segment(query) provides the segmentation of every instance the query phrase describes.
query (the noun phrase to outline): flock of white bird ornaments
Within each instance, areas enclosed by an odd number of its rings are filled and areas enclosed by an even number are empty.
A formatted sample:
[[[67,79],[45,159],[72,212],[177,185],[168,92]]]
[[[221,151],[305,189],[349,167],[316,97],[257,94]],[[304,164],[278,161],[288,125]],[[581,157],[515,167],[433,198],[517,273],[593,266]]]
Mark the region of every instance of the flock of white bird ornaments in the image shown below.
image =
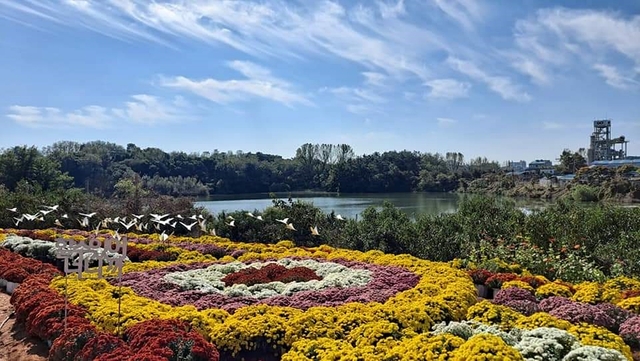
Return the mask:
[[[175,229],[179,224],[188,231],[192,231],[193,227],[198,225],[203,234],[217,235],[214,227],[208,231],[205,218],[201,215],[194,215],[187,217],[178,214],[174,217],[170,217],[170,213],[161,215],[152,213],[148,215],[150,218],[148,222],[143,222],[144,214],[140,215],[132,214],[130,219],[127,223],[128,216],[111,218],[105,218],[98,222],[94,229],[96,233],[101,229],[108,229],[115,225],[117,226],[116,237],[121,225],[128,231],[133,227],[140,232],[148,232],[150,224],[153,230],[162,232],[159,237],[161,241],[166,241],[175,231],[168,235],[165,228]],[[35,221],[44,222],[44,217],[53,212],[59,212],[59,205],[52,206],[42,206],[42,209],[33,214],[23,213],[18,217],[13,217],[16,228],[24,221]],[[97,213],[93,212],[91,213],[78,213],[79,218],[76,219],[82,228],[91,228],[90,221]],[[292,222],[289,222],[289,218],[276,219],[276,221],[282,223],[288,230],[297,231]],[[65,213],[55,220],[54,225],[61,228],[66,228],[59,219],[70,220],[69,214]],[[227,216],[227,222],[224,223],[230,227],[235,227],[236,220],[231,216]],[[320,236],[317,225],[309,228],[312,236]],[[265,221],[261,215],[256,216],[250,212],[246,212],[247,216],[261,221]],[[7,209],[11,213],[19,214],[17,207]],[[339,214],[334,217],[341,221],[346,220]],[[183,220],[192,220],[193,222],[188,224],[183,222]]]

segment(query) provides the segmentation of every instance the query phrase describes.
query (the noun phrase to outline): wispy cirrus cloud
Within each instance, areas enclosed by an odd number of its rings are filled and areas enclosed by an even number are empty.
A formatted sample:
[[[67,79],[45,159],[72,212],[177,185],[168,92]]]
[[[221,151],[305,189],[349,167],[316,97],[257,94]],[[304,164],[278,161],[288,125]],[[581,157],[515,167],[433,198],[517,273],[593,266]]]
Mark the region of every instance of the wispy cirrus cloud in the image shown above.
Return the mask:
[[[425,85],[429,86],[431,89],[427,96],[429,98],[435,98],[454,99],[458,98],[467,97],[469,91],[471,87],[471,84],[453,79],[435,79],[425,83]]]
[[[631,76],[622,76],[619,70],[602,63],[602,59],[617,59],[620,63],[631,62],[629,69],[621,72],[632,74],[634,67],[640,67],[640,30],[640,15],[626,16],[618,12],[589,9],[572,9],[557,7],[548,9],[539,9],[534,15],[516,22],[514,33],[515,51],[509,55],[517,59],[512,63],[516,70],[528,76],[536,83],[550,83],[553,78],[552,74],[561,71],[566,71],[581,66],[591,68],[602,76],[610,86],[622,89],[629,89],[629,85],[637,81]]]
[[[367,8],[377,15],[370,19],[370,25],[379,29],[376,35],[365,29],[350,15],[358,9],[347,9],[337,2],[325,1],[298,6],[284,1],[259,2],[241,1],[172,1],[112,0],[108,2],[91,2],[80,0],[44,0],[38,3],[32,0],[22,6],[10,9],[28,15],[37,8],[41,17],[45,15],[67,25],[82,27],[109,36],[127,40],[134,38],[174,46],[173,40],[184,38],[215,44],[223,44],[245,53],[259,57],[274,56],[279,58],[304,57],[309,55],[334,56],[397,76],[408,74],[426,78],[427,71],[421,60],[422,54],[413,47],[408,47],[407,32],[398,33],[397,28],[385,27],[387,21],[422,34],[421,43],[430,43],[425,36],[432,33],[397,19],[404,13],[402,1],[395,3],[380,2],[378,6]]]
[[[133,95],[133,96],[120,107],[107,107],[96,105],[90,105],[77,109],[67,111],[54,107],[46,107],[15,105],[10,106],[6,117],[21,125],[34,128],[86,127],[91,128],[106,128],[120,123],[129,122],[140,123],[150,125],[171,122],[186,121],[190,119],[188,103],[181,97],[166,101],[151,95],[143,94]]]
[[[444,13],[468,30],[472,30],[475,26],[474,24],[482,19],[483,13],[483,8],[477,0],[433,0],[433,3]]]
[[[640,82],[630,77],[625,76],[620,73],[616,67],[610,65],[598,63],[593,66],[594,69],[598,71],[601,76],[605,79],[606,83],[613,87],[626,90],[638,85]]]
[[[372,87],[346,87],[329,88],[323,88],[319,90],[319,93],[328,93],[333,95],[340,102],[344,104],[346,109],[351,113],[363,115],[373,113],[381,113],[380,104],[386,103],[387,99]]]
[[[254,98],[262,98],[278,102],[290,107],[296,104],[308,105],[314,105],[305,95],[296,92],[290,83],[273,75],[269,70],[254,63],[246,61],[231,61],[226,65],[246,77],[245,79],[221,80],[210,78],[195,80],[183,76],[167,77],[160,77],[159,86],[186,91],[216,103],[223,104],[248,100]]]
[[[523,19],[508,19],[514,41],[507,48],[496,49],[494,44],[475,44],[476,40],[490,34],[483,33],[491,9],[482,2],[471,0],[382,0],[356,3],[336,0],[319,2],[198,0],[120,0],[98,1],[74,0],[32,0],[16,1],[0,0],[0,15],[8,15],[23,22],[33,22],[42,27],[51,22],[57,28],[63,25],[91,31],[128,42],[138,41],[180,49],[184,44],[195,43],[233,49],[262,64],[282,60],[288,63],[330,60],[363,76],[360,84],[344,83],[351,91],[343,105],[350,112],[360,114],[379,111],[382,100],[414,101],[427,85],[426,97],[430,99],[456,99],[469,97],[485,86],[506,101],[525,102],[531,100],[530,84],[522,81],[522,74],[536,86],[552,84],[559,70],[573,70],[577,63],[603,77],[609,86],[632,91],[640,76],[640,47],[635,39],[640,38],[640,16],[625,16],[619,13],[599,10],[579,10],[562,8],[540,9]],[[203,76],[198,79],[182,76],[163,78],[161,85],[193,93],[214,102],[222,104],[255,98],[269,99],[289,106],[313,104],[304,89],[282,73],[277,77],[254,63],[232,62],[228,66],[244,77],[231,80]],[[633,63],[625,68],[609,59],[613,54]],[[430,17],[414,16],[419,11],[430,11]],[[477,33],[482,36],[470,38],[470,33]],[[330,82],[312,87],[317,89]]]
[[[405,1],[382,0],[377,2],[352,5],[331,1],[291,3],[279,0],[268,1],[194,1],[160,0],[152,2],[140,0],[112,0],[108,3],[101,2],[46,0],[38,2],[29,0],[28,7],[70,26],[84,27],[90,30],[127,41],[134,39],[158,43],[174,47],[185,39],[215,45],[224,45],[260,59],[283,59],[287,61],[310,58],[338,58],[358,65],[368,70],[361,72],[365,79],[362,86],[395,86],[399,98],[409,90],[397,87],[407,81],[433,82],[432,67],[442,68],[442,64],[425,61],[432,55],[440,55],[444,52],[451,57],[458,58],[463,54],[467,65],[479,69],[482,52],[472,50],[473,46],[447,40],[448,33],[442,32],[436,23],[420,22],[407,11]],[[468,30],[481,21],[486,11],[482,4],[469,0],[442,1],[431,0],[428,4]],[[515,94],[516,86],[510,79],[474,72],[476,80],[484,82],[506,100],[522,101],[527,95]],[[438,84],[437,80],[428,96],[454,99],[466,96],[471,85],[463,82]],[[180,78],[182,86],[198,89],[202,86]],[[427,10],[421,2],[410,1],[410,6],[420,6]],[[27,15],[26,9],[12,9]],[[211,83],[207,85],[219,88],[220,84]],[[225,99],[218,94],[209,98]]]
[[[449,57],[446,62],[455,70],[477,81],[485,83],[491,90],[497,93],[506,100],[513,100],[523,102],[531,101],[531,98],[529,94],[523,91],[506,76],[499,76],[491,75],[481,69],[471,61],[463,60],[453,57]]]

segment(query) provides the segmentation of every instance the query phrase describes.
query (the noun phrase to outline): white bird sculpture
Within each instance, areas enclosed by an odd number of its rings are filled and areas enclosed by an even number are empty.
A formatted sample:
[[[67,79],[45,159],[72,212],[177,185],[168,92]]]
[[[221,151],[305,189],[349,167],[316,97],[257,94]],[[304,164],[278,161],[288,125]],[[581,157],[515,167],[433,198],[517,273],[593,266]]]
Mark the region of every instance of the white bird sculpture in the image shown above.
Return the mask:
[[[150,214],[151,217],[155,219],[153,220],[158,220],[158,221],[163,219],[164,218],[168,217],[170,214],[159,215],[157,214]]]
[[[7,208],[8,211],[15,213],[17,213],[17,207],[13,207],[15,208]]]
[[[346,220],[339,214],[334,217],[337,219],[342,221]]]
[[[283,219],[276,219],[276,221],[284,224],[287,225],[288,223],[289,218],[285,218]]]
[[[158,219],[153,219],[150,221],[157,223],[157,224],[166,225],[164,226],[169,225],[169,224],[173,219],[173,218],[170,218],[162,220]]]
[[[54,221],[54,225],[58,226],[56,227],[64,228],[64,227],[60,221],[61,220],[57,219]]]
[[[40,210],[39,212],[44,216],[45,216],[50,213],[54,211],[52,210]]]
[[[57,211],[59,207],[59,205],[56,205],[52,206],[43,206],[43,207],[48,209],[52,211]]]
[[[180,222],[181,225],[185,227],[188,231],[191,231],[193,226],[199,223],[197,222],[197,221],[190,224],[186,224],[182,222]]]
[[[78,221],[82,227],[89,227],[89,221],[88,217],[84,217],[82,220],[78,219]]]
[[[227,225],[231,227],[235,227],[235,220],[230,221],[232,222],[227,223]]]
[[[288,223],[287,225],[286,223],[286,228],[291,230],[296,231],[296,230],[293,225],[293,223]]]
[[[36,212],[36,213],[32,215],[30,214],[23,214],[23,215],[28,221],[32,221],[36,219],[38,217],[39,213],[40,212]]]
[[[96,212],[93,212],[88,214],[82,213],[78,213],[79,215],[87,218],[92,218],[95,214],[96,216]]]
[[[310,227],[311,235],[314,236],[318,236],[320,235],[318,231],[317,225],[313,227]]]
[[[120,221],[120,224],[124,226],[127,230],[127,231],[137,223],[136,220],[132,220],[131,222],[127,223]]]

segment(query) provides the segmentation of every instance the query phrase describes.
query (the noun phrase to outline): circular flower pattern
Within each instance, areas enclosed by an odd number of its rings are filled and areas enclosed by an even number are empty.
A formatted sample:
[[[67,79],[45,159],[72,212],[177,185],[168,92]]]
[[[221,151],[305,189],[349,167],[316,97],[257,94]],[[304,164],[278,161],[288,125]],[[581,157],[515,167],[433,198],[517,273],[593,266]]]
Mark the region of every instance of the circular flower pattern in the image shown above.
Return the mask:
[[[305,310],[315,306],[335,306],[351,302],[384,302],[399,292],[414,288],[420,279],[417,275],[403,267],[379,265],[361,262],[336,259],[331,261],[319,259],[290,257],[276,260],[217,263],[197,263],[186,265],[176,265],[148,271],[127,273],[123,276],[122,285],[132,288],[135,293],[173,306],[193,305],[199,310],[214,308],[219,308],[232,312],[243,306],[258,304],[292,307]],[[253,279],[250,285],[239,283],[229,284],[224,280],[240,272],[259,271],[271,265],[278,265],[290,270],[305,268],[314,272],[320,279],[287,282],[271,281],[262,275],[255,276],[264,278],[264,282],[257,283]]]
[[[631,351],[622,338],[602,327],[582,323],[577,325],[536,310],[538,306],[530,291],[504,289],[493,302],[478,302],[472,282],[463,270],[405,255],[390,255],[378,251],[358,252],[327,247],[295,247],[291,240],[268,245],[236,243],[214,237],[178,238],[172,243],[154,243],[156,235],[134,240],[141,253],[155,254],[151,259],[125,263],[123,288],[108,280],[63,278],[44,277],[35,284],[31,276],[17,291],[18,313],[41,338],[53,337],[50,330],[60,329],[60,292],[68,293],[70,303],[87,316],[73,319],[97,326],[91,339],[80,351],[74,337],[61,336],[52,349],[68,353],[57,359],[82,357],[106,361],[117,355],[121,358],[140,354],[142,345],[151,345],[143,357],[158,359],[178,357],[235,360],[248,359],[317,360],[340,359],[397,360],[438,359],[462,360],[485,359],[591,359],[632,360]],[[613,321],[608,327],[624,329],[621,334],[633,336],[633,327],[619,326],[632,314],[612,304],[600,304],[577,310],[597,308]],[[557,297],[544,306],[573,306],[577,301]],[[38,322],[50,328],[35,328],[35,319],[43,317],[52,324]],[[574,308],[566,309],[571,317],[584,318]],[[125,334],[122,340],[106,333]],[[137,330],[142,331],[139,341],[133,336]],[[156,250],[173,256],[168,260]],[[60,345],[77,345],[68,350]],[[598,295],[589,300],[607,299]],[[54,304],[42,300],[55,299]]]

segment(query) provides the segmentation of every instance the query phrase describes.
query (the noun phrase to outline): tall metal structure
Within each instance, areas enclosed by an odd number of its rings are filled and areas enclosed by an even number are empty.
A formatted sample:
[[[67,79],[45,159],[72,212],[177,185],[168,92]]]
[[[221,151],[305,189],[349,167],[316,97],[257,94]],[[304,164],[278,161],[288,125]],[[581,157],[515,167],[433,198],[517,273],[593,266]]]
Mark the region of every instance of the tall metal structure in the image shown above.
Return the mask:
[[[590,146],[587,154],[589,164],[595,161],[624,159],[627,155],[627,141],[623,135],[616,138],[611,138],[611,119],[603,119],[593,121],[594,129],[592,134],[590,137]],[[620,145],[619,149],[615,148]]]

